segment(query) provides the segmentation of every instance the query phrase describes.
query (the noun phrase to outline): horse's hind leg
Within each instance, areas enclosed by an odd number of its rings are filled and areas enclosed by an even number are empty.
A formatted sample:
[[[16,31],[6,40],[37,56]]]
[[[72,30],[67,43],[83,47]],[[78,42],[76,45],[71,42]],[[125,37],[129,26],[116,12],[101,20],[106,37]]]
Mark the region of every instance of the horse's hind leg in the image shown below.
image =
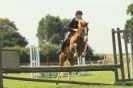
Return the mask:
[[[64,63],[67,59],[63,53],[62,52],[59,56],[59,66],[64,66]],[[60,72],[58,72],[57,76],[57,80],[59,80],[60,74]]]
[[[73,58],[68,58],[69,61],[71,66],[74,66],[75,59]],[[69,72],[68,76],[68,80],[70,80],[71,76],[71,72]]]

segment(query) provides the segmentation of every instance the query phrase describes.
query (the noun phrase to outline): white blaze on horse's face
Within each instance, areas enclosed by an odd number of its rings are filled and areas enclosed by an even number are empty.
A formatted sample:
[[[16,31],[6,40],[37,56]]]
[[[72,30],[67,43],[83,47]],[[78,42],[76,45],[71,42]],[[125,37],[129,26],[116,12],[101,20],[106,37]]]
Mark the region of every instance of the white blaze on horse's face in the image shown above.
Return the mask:
[[[86,34],[84,37],[84,42],[87,43],[88,41],[88,36]]]
[[[85,34],[87,34],[88,28],[86,25],[84,28]]]

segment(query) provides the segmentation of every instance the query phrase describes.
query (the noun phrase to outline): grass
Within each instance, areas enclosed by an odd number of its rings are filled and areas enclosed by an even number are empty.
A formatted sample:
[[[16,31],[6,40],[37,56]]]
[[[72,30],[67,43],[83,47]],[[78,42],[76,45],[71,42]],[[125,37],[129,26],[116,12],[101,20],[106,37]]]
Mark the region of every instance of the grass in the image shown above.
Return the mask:
[[[104,85],[99,86],[97,85],[76,85],[72,84],[70,85],[66,84],[62,84],[56,85],[55,83],[51,83],[31,82],[24,81],[10,80],[4,79],[4,87],[7,88],[90,88],[88,87],[94,88],[98,88],[102,87],[103,88],[132,88],[132,86],[126,86],[118,85],[120,86],[108,85],[110,86]],[[114,81],[114,74],[113,72],[101,71],[97,71],[95,72],[87,72],[87,75],[83,76],[77,75],[73,74],[75,75],[72,75],[71,80],[81,81],[92,82],[108,83],[113,83]],[[9,76],[24,77],[30,77],[30,74],[6,74]],[[67,80],[67,77],[61,77],[60,80]],[[56,79],[54,78],[47,78],[50,79]]]
[[[71,85],[66,84],[62,84],[56,85],[55,83],[51,83],[35,82],[22,81],[14,80],[10,80],[4,79],[4,88],[133,88],[133,86],[123,85],[99,85],[101,86],[97,85],[81,85],[69,84]],[[79,81],[90,82],[106,83],[110,83],[111,84],[113,83],[115,79],[114,78],[114,72],[108,71],[91,71],[86,73],[88,74],[84,76],[76,75],[74,72],[72,76],[71,75],[71,80]],[[31,76],[32,75],[27,73],[24,73],[20,74],[7,74],[8,76],[21,77],[30,78]],[[67,78],[65,75],[64,77],[60,77],[60,80],[67,80]],[[43,77],[40,78],[45,79],[54,79],[54,80],[57,78],[48,78],[43,76]],[[126,68],[125,70],[126,75],[125,73],[126,77],[127,75],[127,70]],[[119,73],[120,75],[120,71],[119,69]],[[125,69],[126,67],[126,66],[125,64]],[[121,78],[120,76],[119,78]]]
[[[87,86],[85,85],[74,85],[60,84],[58,85],[50,83],[41,83],[37,82],[39,83],[32,82],[18,81],[4,80],[6,84],[7,82],[7,85],[5,85],[5,88],[90,88],[88,87],[93,88],[101,88],[99,87],[106,88],[132,88],[132,86],[100,86],[94,85],[96,86],[92,85]]]

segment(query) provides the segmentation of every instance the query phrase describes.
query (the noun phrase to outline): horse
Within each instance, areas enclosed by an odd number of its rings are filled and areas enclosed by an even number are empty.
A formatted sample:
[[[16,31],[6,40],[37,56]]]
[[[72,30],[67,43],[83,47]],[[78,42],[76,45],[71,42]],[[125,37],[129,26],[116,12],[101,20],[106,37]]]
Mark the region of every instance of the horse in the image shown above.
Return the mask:
[[[75,61],[78,56],[80,56],[85,49],[86,44],[87,42],[85,40],[85,36],[87,36],[86,30],[88,29],[87,25],[89,24],[87,22],[83,20],[79,20],[78,23],[78,28],[76,32],[72,33],[73,34],[69,37],[69,41],[67,41],[67,43],[64,47],[62,52],[60,53],[59,54],[59,66],[64,66],[64,63],[67,59],[69,61],[71,66],[74,66]],[[58,73],[57,79],[59,79],[59,75],[61,74]],[[69,81],[70,79],[70,74],[68,79]]]

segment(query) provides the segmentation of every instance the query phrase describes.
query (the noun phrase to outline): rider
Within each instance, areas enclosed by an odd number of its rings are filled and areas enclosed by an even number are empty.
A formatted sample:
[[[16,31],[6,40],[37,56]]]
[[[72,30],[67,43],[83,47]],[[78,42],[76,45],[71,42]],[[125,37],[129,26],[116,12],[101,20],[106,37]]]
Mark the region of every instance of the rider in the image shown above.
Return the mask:
[[[78,21],[82,19],[82,16],[83,14],[81,10],[77,10],[79,11],[76,11],[75,16],[71,21],[69,25],[69,30],[66,35],[62,45],[61,48],[61,50],[56,53],[58,53],[62,51],[63,51],[63,46],[64,48],[65,43],[68,39],[70,37],[71,33],[76,32],[78,28]]]
[[[72,32],[76,32],[78,28],[78,20],[81,20],[82,19],[82,15],[83,15],[82,11],[78,10],[77,12],[76,10],[75,16],[71,21],[69,25],[69,29],[68,33],[67,33],[65,38],[64,41],[64,42],[68,39]]]

